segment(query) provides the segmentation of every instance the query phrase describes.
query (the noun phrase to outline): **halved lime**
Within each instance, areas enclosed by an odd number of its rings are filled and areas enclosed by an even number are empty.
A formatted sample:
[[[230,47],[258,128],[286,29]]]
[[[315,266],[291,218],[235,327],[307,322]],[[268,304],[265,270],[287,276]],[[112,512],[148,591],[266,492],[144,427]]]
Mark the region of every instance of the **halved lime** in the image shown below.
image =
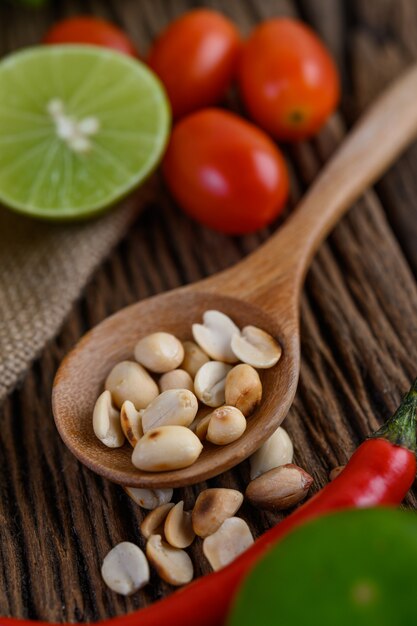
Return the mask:
[[[63,45],[29,48],[6,57],[0,64],[0,202],[23,213],[55,220],[90,216],[113,204],[140,183],[157,165],[165,149],[170,127],[170,109],[164,89],[154,74],[141,62],[105,48],[76,45]]]

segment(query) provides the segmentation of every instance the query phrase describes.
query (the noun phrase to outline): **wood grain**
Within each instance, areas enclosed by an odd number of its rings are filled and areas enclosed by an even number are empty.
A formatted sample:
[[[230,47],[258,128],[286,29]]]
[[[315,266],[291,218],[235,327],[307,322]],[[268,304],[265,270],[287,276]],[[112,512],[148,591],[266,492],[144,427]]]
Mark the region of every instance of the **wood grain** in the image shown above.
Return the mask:
[[[130,611],[173,591],[154,576],[151,585],[127,600],[108,591],[101,582],[100,567],[103,556],[117,541],[130,540],[144,546],[138,530],[141,514],[119,487],[101,479],[79,464],[60,441],[51,416],[50,401],[52,379],[60,360],[86,330],[120,308],[148,296],[201,278],[231,265],[264,241],[272,229],[242,238],[229,238],[204,229],[182,216],[161,186],[161,193],[95,276],[55,341],[46,348],[21,385],[2,407],[0,437],[0,614],[61,621],[93,620]],[[302,352],[301,378],[295,401],[285,425],[295,442],[296,461],[314,476],[316,490],[327,481],[328,469],[345,462],[358,443],[393,410],[417,369],[417,308],[416,285],[417,163],[415,147],[407,153],[380,183],[353,207],[320,250],[312,266],[303,295],[301,324]],[[214,0],[205,4],[226,10],[247,32],[254,21],[276,14],[301,14],[326,38],[341,66],[345,82],[342,110],[346,125],[350,125],[369,100],[417,55],[415,36],[417,18],[414,0],[387,0],[367,3],[336,0],[299,0],[293,3],[280,0]],[[183,0],[122,0],[111,2],[67,0],[33,14],[13,6],[3,5],[0,11],[0,52],[36,42],[49,24],[60,15],[89,10],[111,18],[126,27],[142,51],[163,24],[194,3]],[[316,141],[287,149],[292,171],[292,206],[314,179],[344,133],[343,123],[324,130]],[[245,505],[242,512],[256,536],[280,518]],[[246,463],[208,484],[243,489],[248,477]],[[191,550],[198,574],[208,571],[198,543]],[[199,489],[189,488],[174,493],[190,507]],[[416,499],[413,491],[405,504],[416,507]]]

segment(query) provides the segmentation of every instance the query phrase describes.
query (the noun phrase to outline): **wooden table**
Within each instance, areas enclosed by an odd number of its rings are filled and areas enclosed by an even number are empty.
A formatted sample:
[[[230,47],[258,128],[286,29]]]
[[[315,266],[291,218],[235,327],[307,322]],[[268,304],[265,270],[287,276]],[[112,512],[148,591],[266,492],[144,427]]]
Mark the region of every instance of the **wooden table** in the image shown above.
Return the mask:
[[[50,409],[50,393],[54,373],[63,356],[86,330],[116,310],[146,296],[195,280],[233,264],[267,238],[270,230],[239,238],[230,238],[208,231],[187,219],[177,209],[161,185],[157,197],[90,282],[56,339],[44,350],[23,381],[2,407],[0,439],[0,614],[60,621],[94,620],[131,611],[173,591],[153,574],[151,586],[126,599],[107,590],[100,577],[101,560],[113,545],[125,539],[144,545],[138,529],[142,514],[119,487],[106,482],[79,464],[63,445],[55,429]],[[302,371],[297,397],[285,424],[296,445],[295,461],[314,475],[316,490],[327,482],[329,469],[346,461],[359,442],[392,411],[417,370],[417,146],[413,147],[349,213],[319,252],[307,279],[302,308]],[[417,3],[413,0],[293,0],[216,0],[200,3],[183,0],[114,0],[110,2],[71,0],[51,3],[49,8],[35,12],[3,5],[0,10],[0,52],[37,42],[49,24],[62,15],[88,10],[113,19],[129,32],[141,50],[145,50],[153,36],[176,15],[198,3],[220,8],[238,23],[246,34],[255,22],[274,15],[298,15],[312,24],[330,46],[341,70],[345,87],[341,113],[315,141],[286,150],[292,169],[292,207],[340,141],[346,128],[379,90],[417,56]],[[280,518],[245,506],[242,511],[256,537]],[[243,489],[248,479],[245,464],[209,483]],[[197,576],[208,571],[198,542],[191,550]],[[189,507],[204,484],[175,493]],[[407,498],[407,506],[416,506],[415,493]]]

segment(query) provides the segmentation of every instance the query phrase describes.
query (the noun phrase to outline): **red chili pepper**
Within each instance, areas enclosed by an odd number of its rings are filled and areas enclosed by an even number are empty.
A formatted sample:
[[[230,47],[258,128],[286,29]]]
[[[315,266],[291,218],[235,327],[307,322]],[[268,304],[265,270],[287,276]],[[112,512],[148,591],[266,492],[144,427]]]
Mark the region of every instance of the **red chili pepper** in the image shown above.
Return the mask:
[[[306,503],[258,539],[254,545],[228,566],[217,572],[205,576],[172,595],[145,608],[129,614],[100,622],[100,626],[165,626],[170,623],[176,626],[219,626],[223,624],[240,582],[254,564],[267,550],[295,527],[320,515],[348,508],[359,508],[399,504],[413,483],[416,472],[416,437],[417,379],[396,412],[381,429],[359,446],[342,472]],[[11,618],[0,618],[0,626],[48,626],[47,622],[36,622]]]

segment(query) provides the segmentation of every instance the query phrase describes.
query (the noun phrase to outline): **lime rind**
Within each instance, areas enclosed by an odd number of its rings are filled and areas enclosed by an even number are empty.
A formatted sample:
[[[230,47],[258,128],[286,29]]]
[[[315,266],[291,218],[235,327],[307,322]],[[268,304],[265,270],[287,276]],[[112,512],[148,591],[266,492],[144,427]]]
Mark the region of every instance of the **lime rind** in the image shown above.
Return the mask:
[[[0,201],[21,213],[55,220],[87,217],[99,213],[119,200],[145,180],[158,164],[167,144],[171,121],[170,106],[164,89],[158,78],[141,62],[111,50],[83,45],[64,45],[29,48],[5,58],[0,64],[0,92],[2,96],[0,107]],[[92,140],[91,151],[87,154],[79,154],[73,151],[56,135],[53,121],[48,113],[48,104],[54,97],[64,101],[70,115],[82,120],[94,115],[101,128]]]
[[[414,626],[416,622],[414,593],[417,583],[417,528],[415,512],[376,507],[333,512],[299,526],[274,546],[272,541],[267,552],[253,567],[240,587],[232,609],[226,621],[227,626],[279,625],[286,626]]]

